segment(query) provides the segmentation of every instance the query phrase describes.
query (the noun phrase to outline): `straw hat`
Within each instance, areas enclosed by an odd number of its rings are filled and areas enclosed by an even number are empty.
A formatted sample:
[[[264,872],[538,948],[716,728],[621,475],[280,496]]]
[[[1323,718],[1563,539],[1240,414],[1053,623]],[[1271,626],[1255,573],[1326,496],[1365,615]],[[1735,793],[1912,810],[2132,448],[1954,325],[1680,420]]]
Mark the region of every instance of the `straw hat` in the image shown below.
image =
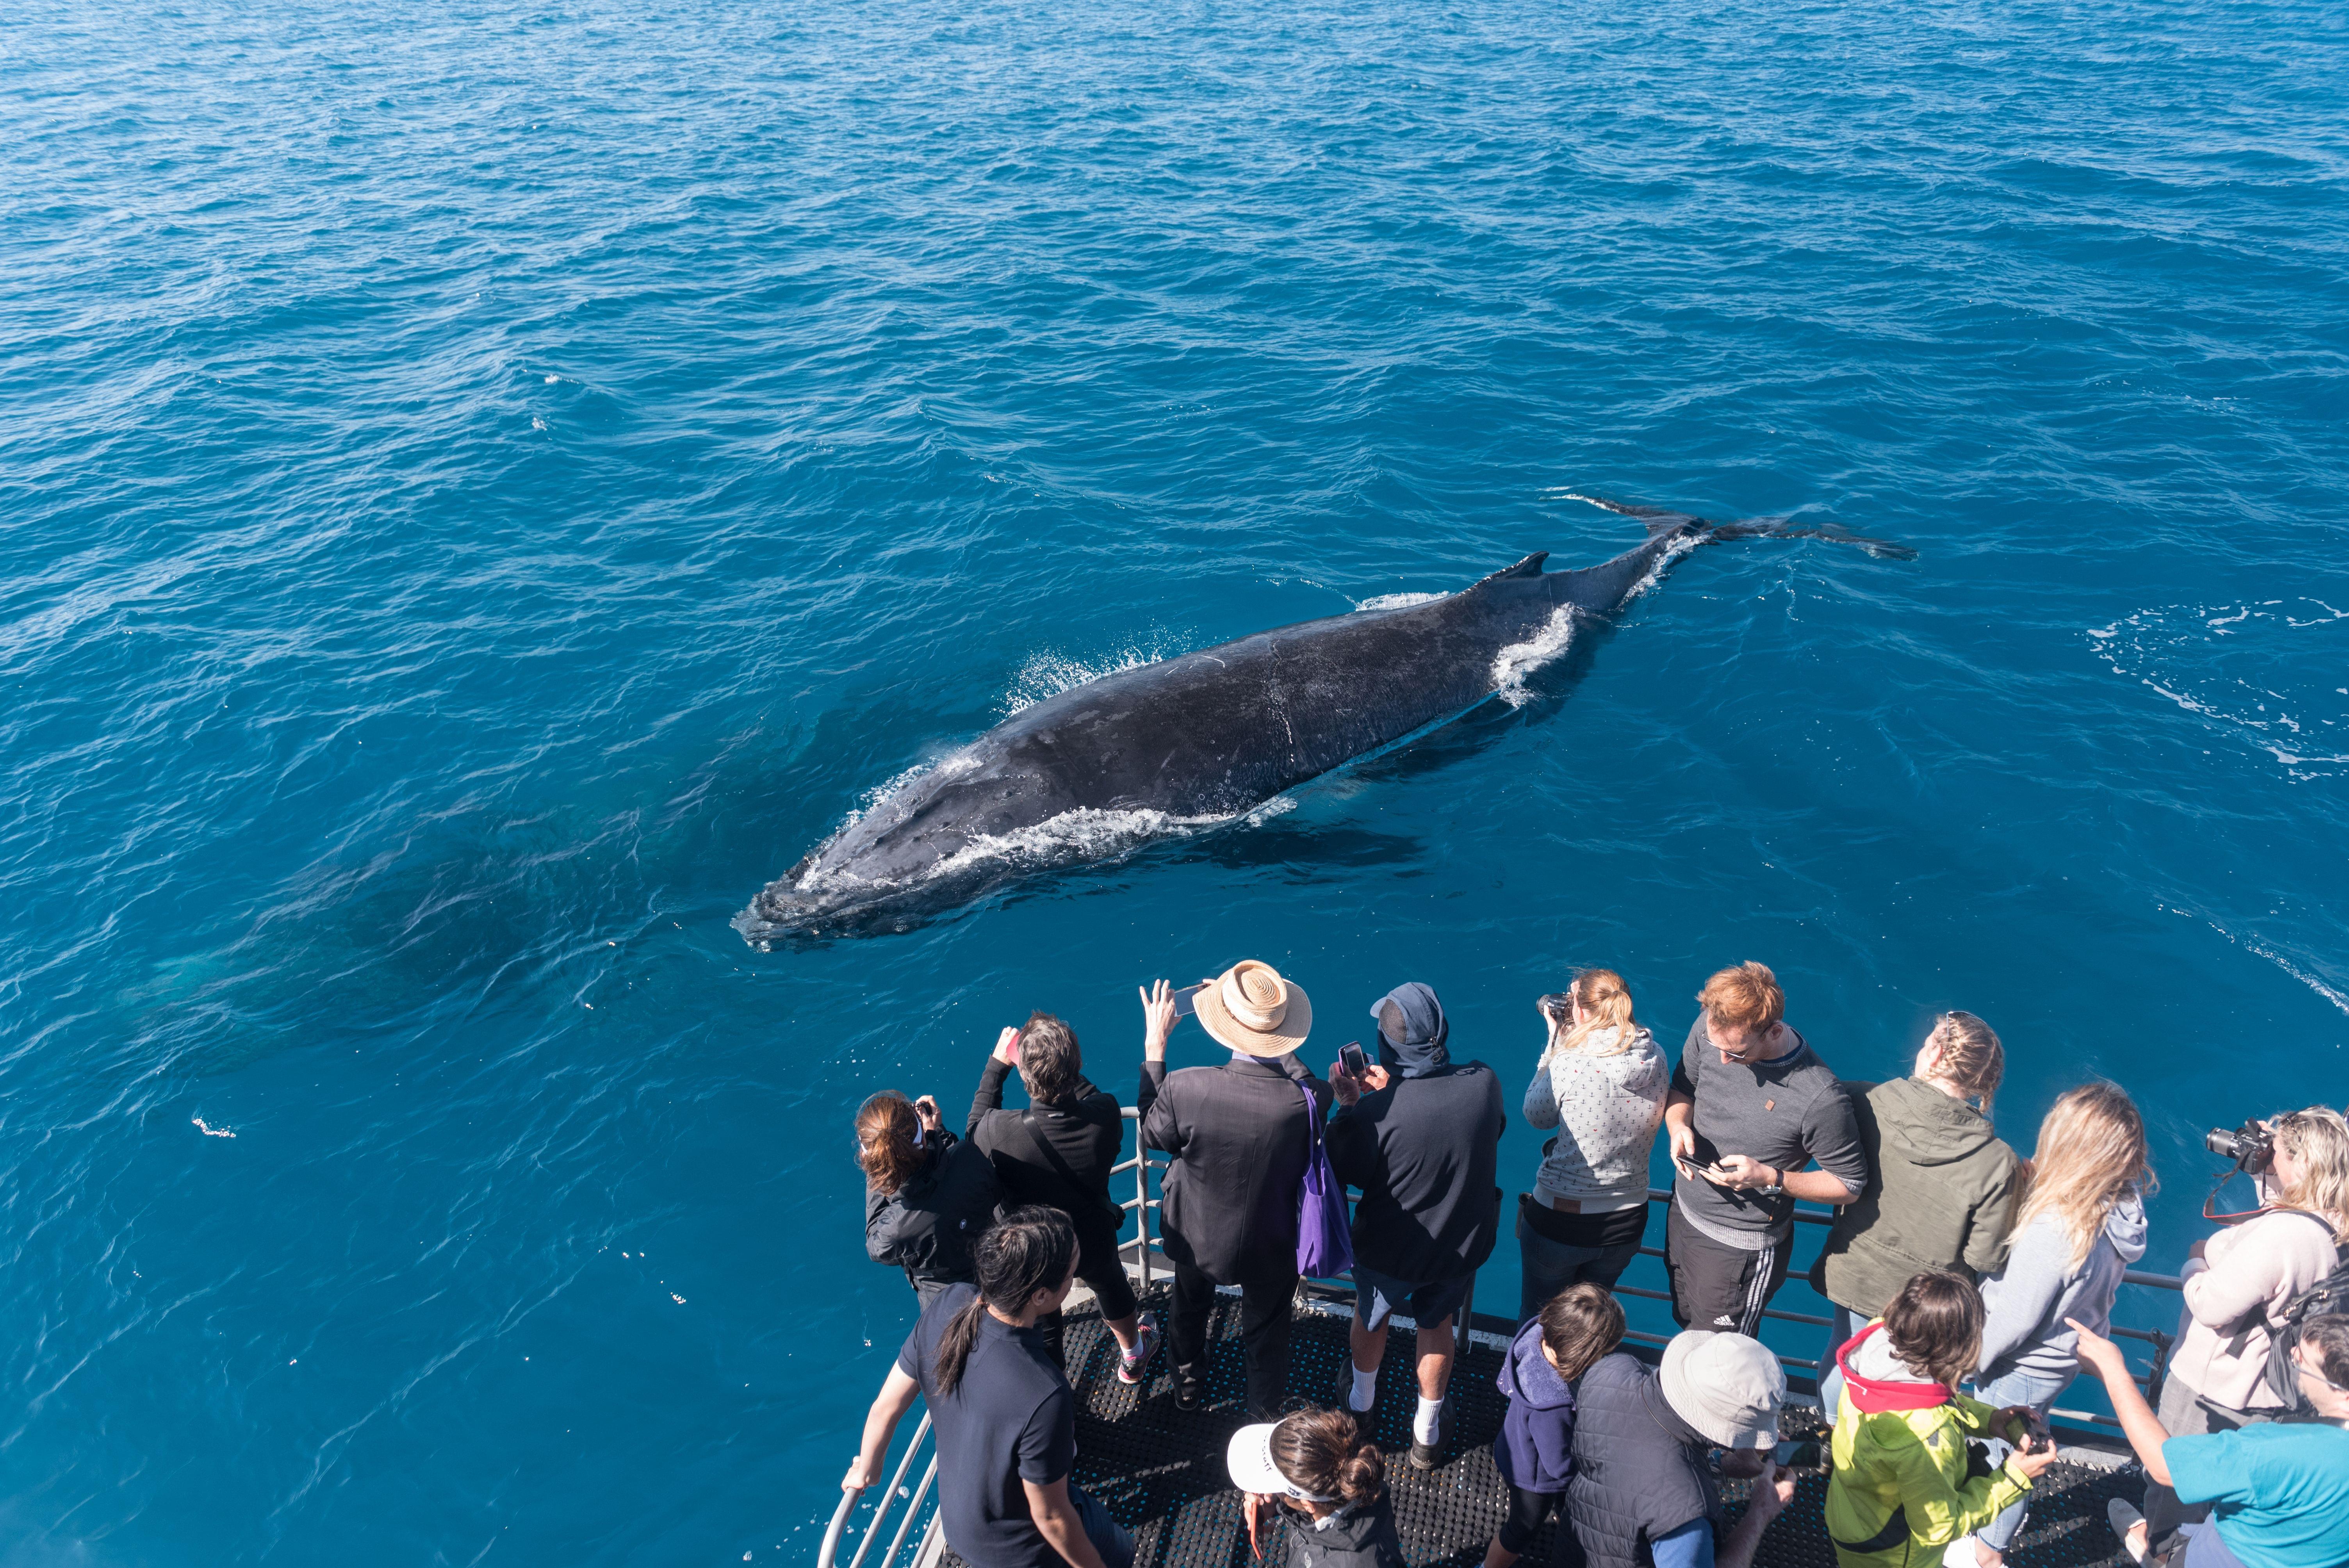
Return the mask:
[[[1194,1008],[1201,1025],[1211,1037],[1229,1048],[1252,1057],[1275,1057],[1293,1051],[1305,1041],[1311,1026],[1311,1004],[1303,989],[1285,980],[1270,965],[1256,961],[1242,961],[1197,992]]]

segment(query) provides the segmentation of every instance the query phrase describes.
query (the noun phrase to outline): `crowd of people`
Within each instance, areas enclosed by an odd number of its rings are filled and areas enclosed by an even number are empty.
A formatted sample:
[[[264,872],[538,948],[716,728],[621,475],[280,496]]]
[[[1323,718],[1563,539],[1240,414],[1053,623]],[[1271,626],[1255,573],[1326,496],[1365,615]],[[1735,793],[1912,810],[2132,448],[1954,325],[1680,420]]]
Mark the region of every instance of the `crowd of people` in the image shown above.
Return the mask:
[[[1537,1002],[1542,1044],[1519,1109],[1551,1138],[1513,1216],[1524,1287],[1497,1387],[1508,1405],[1492,1455],[1509,1496],[1485,1568],[1510,1568],[1552,1516],[1564,1518],[1593,1568],[1745,1568],[1807,1463],[1828,1469],[1825,1520],[1843,1568],[1999,1568],[2056,1452],[2047,1413],[2083,1368],[2102,1381],[2149,1480],[2141,1509],[2115,1502],[2110,1520],[2130,1558],[2176,1568],[2343,1568],[2349,1540],[2349,1120],[2322,1106],[2245,1126],[2261,1202],[2191,1249],[2176,1348],[2152,1408],[2108,1336],[2115,1293],[2147,1248],[2146,1128],[2127,1092],[2100,1080],[2062,1093],[2022,1158],[1992,1120],[2005,1057],[1991,1026],[1961,1010],[1937,1018],[1905,1076],[1879,1083],[1841,1079],[1792,1023],[1772,971],[1745,962],[1710,976],[1676,1062],[1640,1022],[1621,975],[1592,968]],[[1411,1465],[1435,1469],[1453,1449],[1451,1382],[1475,1273],[1498,1243],[1504,1095],[1493,1067],[1454,1057],[1443,1003],[1425,984],[1398,985],[1371,1006],[1375,1051],[1349,1044],[1322,1077],[1302,1060],[1314,1010],[1302,986],[1253,960],[1180,992],[1163,981],[1144,990],[1139,1142],[1166,1155],[1158,1229],[1173,1276],[1163,1326],[1140,1307],[1117,1249],[1125,1212],[1109,1185],[1123,1144],[1119,1104],[1087,1079],[1074,1031],[1048,1013],[1000,1032],[958,1137],[930,1098],[876,1093],[855,1119],[872,1258],[902,1269],[922,1305],[843,1485],[875,1485],[895,1428],[918,1398],[933,1420],[946,1539],[972,1568],[1128,1568],[1133,1539],[1071,1480],[1077,1433],[1060,1330],[1061,1304],[1080,1280],[1095,1295],[1126,1384],[1142,1383],[1163,1340],[1176,1408],[1205,1402],[1208,1322],[1218,1287],[1237,1294],[1246,1418],[1225,1454],[1254,1539],[1280,1517],[1291,1568],[1401,1568],[1384,1456],[1369,1437],[1390,1317],[1415,1324]],[[1779,1440],[1787,1379],[1756,1331],[1785,1278],[1797,1200],[1837,1211],[1809,1280],[1835,1311],[1817,1366],[1831,1440],[1815,1460]],[[1354,1290],[1350,1362],[1327,1394],[1289,1396],[1290,1306],[1333,1183],[1358,1191],[1342,1230]],[[1674,1171],[1661,1247],[1678,1333],[1652,1362],[1627,1351],[1616,1284],[1647,1236],[1651,1155],[1661,1132]],[[1169,1072],[1167,1040],[1188,1013],[1229,1059]],[[1728,1526],[1721,1480],[1751,1481],[1744,1515]],[[1015,1070],[1030,1108],[1001,1104]]]

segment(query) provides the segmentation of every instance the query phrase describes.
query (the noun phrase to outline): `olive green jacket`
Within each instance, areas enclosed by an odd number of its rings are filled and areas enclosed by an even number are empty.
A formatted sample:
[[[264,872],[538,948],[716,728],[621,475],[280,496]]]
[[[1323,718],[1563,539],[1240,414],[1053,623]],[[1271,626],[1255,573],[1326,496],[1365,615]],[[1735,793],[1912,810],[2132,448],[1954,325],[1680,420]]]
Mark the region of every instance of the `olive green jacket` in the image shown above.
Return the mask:
[[[1871,1173],[1859,1200],[1839,1211],[1810,1279],[1823,1295],[1865,1318],[1876,1316],[1913,1274],[1930,1268],[1962,1267],[1978,1276],[2002,1267],[2021,1190],[2021,1161],[1985,1119],[1970,1106],[1912,1077],[1874,1085],[1848,1084]]]

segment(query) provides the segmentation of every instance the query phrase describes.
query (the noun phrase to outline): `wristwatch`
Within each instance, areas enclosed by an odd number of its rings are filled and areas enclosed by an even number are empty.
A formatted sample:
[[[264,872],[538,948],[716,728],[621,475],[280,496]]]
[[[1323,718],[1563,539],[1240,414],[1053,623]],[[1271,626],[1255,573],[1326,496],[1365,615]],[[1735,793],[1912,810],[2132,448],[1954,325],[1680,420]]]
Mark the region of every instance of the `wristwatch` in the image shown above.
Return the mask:
[[[1784,1191],[1784,1168],[1771,1168],[1777,1173],[1778,1181],[1769,1185],[1752,1190],[1761,1195],[1781,1195]]]

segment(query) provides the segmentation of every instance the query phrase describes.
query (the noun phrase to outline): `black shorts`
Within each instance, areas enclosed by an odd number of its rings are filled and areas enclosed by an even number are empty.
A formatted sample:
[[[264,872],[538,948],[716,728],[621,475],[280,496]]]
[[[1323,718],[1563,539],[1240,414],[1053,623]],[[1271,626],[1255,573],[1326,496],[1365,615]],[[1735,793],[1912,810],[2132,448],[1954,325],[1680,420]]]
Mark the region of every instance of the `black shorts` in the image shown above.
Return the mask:
[[[1669,1210],[1665,1257],[1674,1317],[1682,1327],[1757,1336],[1763,1311],[1788,1274],[1789,1238],[1775,1239],[1757,1251],[1733,1247],[1715,1240],[1692,1227],[1676,1202]]]
[[[1510,1484],[1508,1513],[1495,1535],[1504,1551],[1522,1555],[1530,1546],[1554,1511],[1563,1517],[1566,1493],[1530,1492]]]

